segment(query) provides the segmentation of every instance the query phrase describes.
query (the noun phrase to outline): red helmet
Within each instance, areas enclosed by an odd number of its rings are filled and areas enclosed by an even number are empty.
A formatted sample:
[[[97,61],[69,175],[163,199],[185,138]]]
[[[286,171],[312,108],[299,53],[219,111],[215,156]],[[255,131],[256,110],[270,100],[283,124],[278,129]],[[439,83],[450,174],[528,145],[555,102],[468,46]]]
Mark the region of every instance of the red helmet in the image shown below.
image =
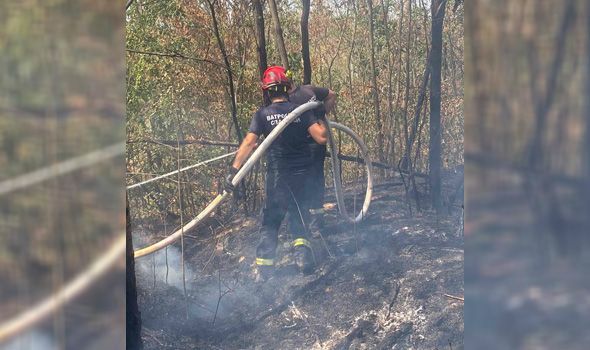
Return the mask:
[[[262,81],[262,89],[267,90],[272,87],[278,86],[282,86],[287,87],[290,85],[290,81],[287,75],[284,67],[280,66],[272,66],[267,68],[263,74]]]

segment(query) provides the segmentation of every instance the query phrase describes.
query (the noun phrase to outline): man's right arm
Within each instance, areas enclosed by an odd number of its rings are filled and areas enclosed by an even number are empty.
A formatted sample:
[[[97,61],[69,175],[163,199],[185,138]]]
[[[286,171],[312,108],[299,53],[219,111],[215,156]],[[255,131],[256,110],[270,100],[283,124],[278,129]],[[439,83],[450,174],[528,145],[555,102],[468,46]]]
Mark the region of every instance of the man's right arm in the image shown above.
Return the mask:
[[[327,136],[327,130],[323,120],[319,120],[311,125],[308,129],[308,131],[312,138],[313,138],[315,142],[321,145],[325,145],[326,144],[328,139]]]

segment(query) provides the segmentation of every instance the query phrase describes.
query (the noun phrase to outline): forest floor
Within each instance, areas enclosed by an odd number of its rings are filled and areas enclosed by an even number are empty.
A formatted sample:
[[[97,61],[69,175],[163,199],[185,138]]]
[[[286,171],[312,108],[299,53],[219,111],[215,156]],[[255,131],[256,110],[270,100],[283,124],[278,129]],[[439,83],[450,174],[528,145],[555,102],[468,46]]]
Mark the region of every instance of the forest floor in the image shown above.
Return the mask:
[[[534,225],[534,220],[521,177],[514,174],[486,169],[491,190],[481,191],[481,177],[468,175],[466,185],[469,192],[466,216],[465,239],[468,263],[465,269],[465,287],[467,291],[468,307],[465,314],[466,334],[465,342],[467,349],[472,347],[482,350],[509,349],[529,349],[542,350],[565,349],[580,350],[589,348],[590,336],[586,326],[590,323],[590,280],[588,276],[590,256],[574,258],[557,255],[540,227]],[[562,235],[568,234],[563,226]]]
[[[314,240],[317,265],[315,273],[305,276],[298,273],[291,261],[287,237],[282,236],[278,256],[282,258],[273,277],[264,283],[254,282],[253,265],[255,247],[258,241],[257,220],[250,218],[235,220],[213,234],[198,233],[198,237],[185,238],[187,299],[183,293],[179,250],[175,247],[138,261],[137,267],[139,302],[143,325],[143,339],[146,349],[451,349],[463,349],[463,302],[452,297],[463,297],[463,235],[460,202],[455,214],[438,219],[434,213],[425,211],[409,216],[403,186],[390,183],[376,186],[368,218],[359,225],[343,224],[337,220],[335,207],[327,211],[323,238]],[[444,180],[446,192],[462,172]]]

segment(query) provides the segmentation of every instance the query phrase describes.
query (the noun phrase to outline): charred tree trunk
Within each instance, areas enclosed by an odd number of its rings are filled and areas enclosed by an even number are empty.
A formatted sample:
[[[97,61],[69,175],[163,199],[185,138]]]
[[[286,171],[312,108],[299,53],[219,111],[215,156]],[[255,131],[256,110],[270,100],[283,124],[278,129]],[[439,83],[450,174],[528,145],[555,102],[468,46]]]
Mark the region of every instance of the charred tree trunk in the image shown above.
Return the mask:
[[[586,213],[590,212],[590,136],[590,99],[587,97],[590,92],[590,16],[590,3],[586,3],[586,73],[585,84],[586,96],[584,109],[583,113],[585,113],[585,129],[583,142],[584,146],[582,153],[582,162],[585,166],[585,174],[583,175],[586,180],[585,183],[585,191],[580,191],[586,194],[583,203],[585,203]],[[590,219],[586,217],[585,227],[590,226]]]
[[[446,0],[432,0],[431,7],[432,14],[431,37],[432,48],[431,57],[430,107],[430,130],[429,153],[429,176],[432,205],[438,214],[442,208],[441,192],[441,92],[441,73],[442,51],[442,37]]]
[[[378,156],[380,161],[384,162],[383,151],[383,128],[381,118],[379,96],[377,82],[377,73],[375,59],[374,19],[373,11],[373,7],[372,0],[367,0],[369,16],[369,25],[370,43],[371,55],[370,59],[371,67],[372,94],[375,112],[377,134]]]
[[[267,54],[266,49],[265,26],[264,15],[263,11],[263,7],[260,0],[253,0],[253,6],[255,14],[255,18],[256,22],[255,30],[257,42],[258,64],[260,79],[262,76],[267,67]]]
[[[226,49],[220,34],[214,3],[210,0],[207,0],[211,13],[214,34],[218,43],[218,46],[222,55],[224,62],[227,77],[230,96],[232,119],[234,126],[236,130],[236,135],[240,143],[243,137],[242,134],[237,117],[237,105],[235,89],[234,84],[233,74]]]
[[[384,145],[385,149],[385,159],[393,163],[395,162],[395,138],[394,134],[393,121],[394,116],[393,111],[393,70],[391,39],[389,28],[388,11],[389,13],[389,1],[387,4],[382,0],[381,1],[381,6],[383,10],[383,24],[387,53],[388,88],[387,89],[387,117],[385,121],[387,128],[387,136],[388,140],[387,145]]]
[[[311,84],[311,79],[312,71],[310,59],[309,44],[309,35],[308,24],[310,9],[310,0],[302,0],[303,10],[301,20],[301,34],[302,46],[303,74],[303,84]]]
[[[405,87],[404,110],[403,114],[404,128],[404,137],[406,148],[402,162],[401,168],[411,173],[412,171],[409,162],[409,154],[412,154],[410,149],[411,145],[409,133],[408,116],[410,97],[410,76],[411,54],[412,42],[411,44],[412,24],[412,0],[408,0],[408,31],[406,43],[406,50]]]
[[[258,61],[259,75],[261,79],[268,65],[267,60],[266,44],[265,25],[263,8],[261,0],[253,0],[253,4],[255,15],[256,23],[255,30],[257,43]],[[263,94],[262,101],[263,105],[269,105],[271,102],[267,94]]]
[[[400,104],[402,93],[401,70],[402,72],[402,52],[401,47],[403,40],[403,30],[402,30],[405,17],[404,0],[400,4],[400,11],[397,28],[397,48],[394,53],[394,65],[395,63],[394,71],[396,72],[395,77],[396,92],[395,94],[394,111],[399,111],[394,114],[393,127],[395,138],[397,140],[402,140],[402,122],[401,118],[402,116],[399,112],[401,109]],[[396,165],[398,162],[398,158],[394,159]],[[399,141],[401,146],[403,143]]]
[[[531,70],[532,68],[530,83],[533,100],[535,115],[535,121],[533,134],[531,140],[528,145],[527,160],[528,165],[531,170],[536,170],[540,163],[543,152],[543,139],[548,123],[548,116],[555,99],[559,74],[563,65],[566,48],[565,46],[567,35],[570,30],[573,26],[576,14],[575,9],[575,1],[568,0],[566,4],[566,8],[555,39],[555,43],[556,47],[547,78],[546,85],[546,90],[542,97],[537,88],[537,62],[531,54]]]
[[[128,200],[126,197],[126,348],[129,350],[139,350],[143,348],[141,337],[141,317],[138,306],[137,299],[136,278],[133,251],[132,234],[132,230],[129,206]]]
[[[269,0],[269,2],[273,24],[274,25],[275,39],[277,47],[281,60],[282,64],[285,69],[290,69],[286,48],[284,43],[282,31],[277,7],[276,0]]]
[[[427,59],[427,60],[425,69],[419,93],[417,103],[415,110],[413,122],[409,137],[406,144],[406,150],[404,154],[404,158],[402,162],[402,169],[408,168],[408,163],[410,160],[412,148],[417,135],[420,123],[420,117],[426,95],[430,74],[430,52]]]

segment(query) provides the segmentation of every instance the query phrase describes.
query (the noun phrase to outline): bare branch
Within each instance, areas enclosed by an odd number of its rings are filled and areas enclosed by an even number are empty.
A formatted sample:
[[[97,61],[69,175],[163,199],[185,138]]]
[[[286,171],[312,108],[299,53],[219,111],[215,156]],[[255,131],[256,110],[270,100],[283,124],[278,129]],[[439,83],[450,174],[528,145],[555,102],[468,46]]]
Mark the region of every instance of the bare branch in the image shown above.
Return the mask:
[[[165,140],[143,139],[136,140],[128,140],[126,144],[139,143],[151,143],[158,144],[166,146],[176,146],[177,144],[182,145],[186,145],[197,144],[211,146],[236,147],[237,148],[240,144],[224,141],[219,141],[202,139],[192,140],[183,140],[177,141]]]
[[[199,62],[212,64],[212,65],[223,68],[224,66],[217,62],[208,59],[204,59],[190,56],[180,53],[176,52],[163,53],[157,52],[153,52],[131,49],[126,49],[127,52],[137,54],[149,55],[162,57],[177,58]]]

